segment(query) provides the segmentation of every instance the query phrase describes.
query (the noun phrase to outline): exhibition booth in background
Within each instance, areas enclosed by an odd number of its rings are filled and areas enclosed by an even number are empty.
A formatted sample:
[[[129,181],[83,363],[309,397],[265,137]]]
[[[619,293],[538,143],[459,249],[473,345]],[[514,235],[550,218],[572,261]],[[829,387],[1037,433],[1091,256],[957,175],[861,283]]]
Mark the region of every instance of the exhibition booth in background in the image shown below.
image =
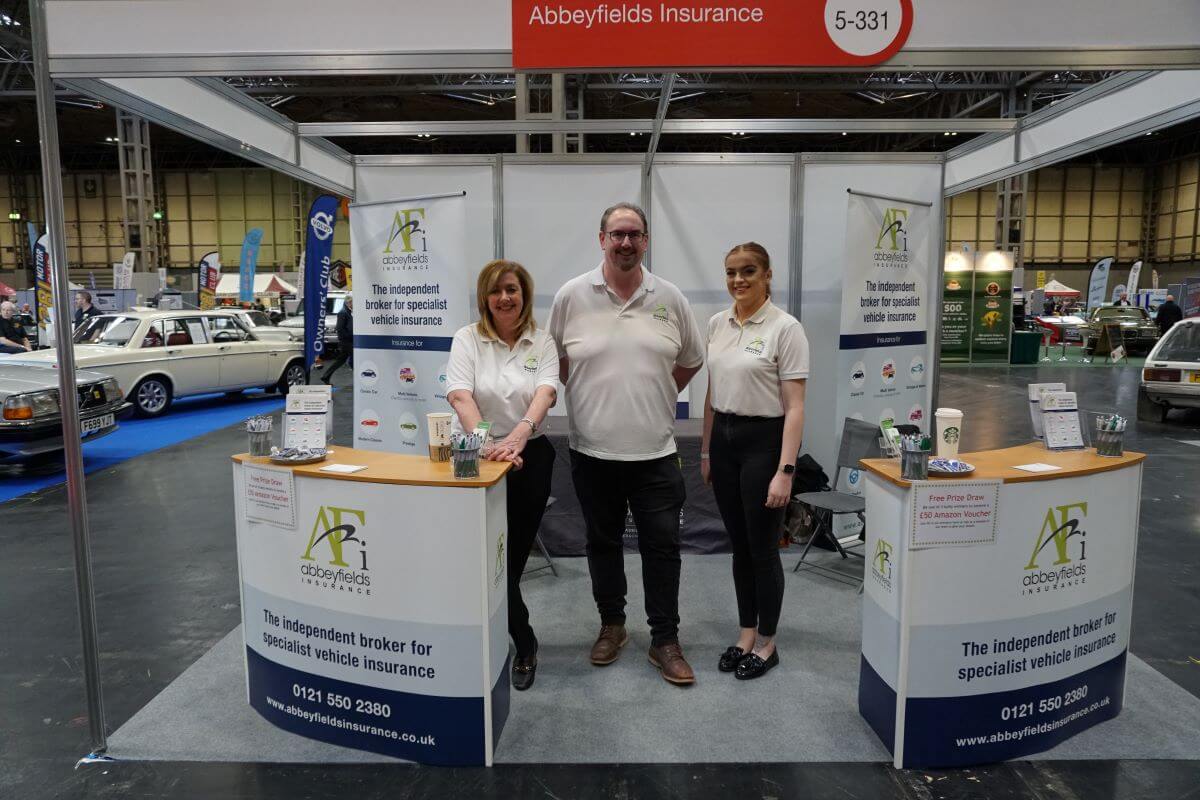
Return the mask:
[[[351,209],[457,196],[461,273],[453,277],[469,290],[479,266],[499,256],[525,263],[537,282],[533,309],[544,323],[556,288],[600,261],[595,235],[601,210],[620,200],[639,202],[650,216],[649,269],[680,286],[701,321],[728,305],[722,259],[732,244],[760,241],[773,256],[774,300],[802,320],[811,344],[811,373],[805,405],[805,451],[833,473],[844,418],[914,423],[928,430],[936,398],[944,300],[951,291],[944,262],[943,199],[1200,115],[1200,31],[1198,11],[1180,2],[1154,16],[1117,8],[1100,20],[1081,0],[1058,0],[1078,26],[1030,26],[1048,4],[1026,0],[997,6],[936,0],[894,2],[907,26],[885,69],[1053,69],[1081,63],[1092,69],[1131,69],[1021,119],[956,118],[953,129],[983,134],[946,153],[658,154],[661,135],[734,131],[753,133],[943,132],[952,122],[942,119],[671,119],[666,97],[653,120],[296,123],[219,80],[220,75],[443,73],[511,70],[522,63],[513,46],[513,3],[459,1],[409,8],[405,25],[379,25],[396,10],[380,0],[359,0],[291,15],[269,4],[208,3],[139,4],[136,14],[125,2],[33,0],[36,55],[55,82],[353,201]],[[490,696],[499,651],[483,661],[485,682],[469,689],[487,711],[476,726],[488,743],[444,758],[424,759],[403,748],[364,748],[439,763],[639,761],[905,761],[880,719],[860,716],[859,668],[869,649],[856,593],[794,583],[789,595],[805,615],[782,635],[808,646],[776,674],[797,704],[794,714],[780,707],[777,693],[739,694],[706,678],[684,704],[626,658],[605,675],[573,663],[594,624],[583,567],[559,563],[562,576],[529,586],[529,606],[565,609],[539,629],[548,668],[535,691],[511,700],[506,738],[490,716],[510,699]],[[370,753],[322,745],[271,727],[251,711],[242,692],[250,643],[237,628],[114,733],[111,741],[103,712],[85,515],[73,513],[94,758],[334,762],[372,760]],[[1123,715],[1058,747],[1055,758],[1200,757],[1186,732],[1197,701],[1131,655],[1127,680],[1122,652]],[[390,135],[629,133],[649,134],[647,154],[355,156],[325,138]],[[687,564],[681,606],[698,662],[721,645],[729,611],[710,588],[728,583],[724,560]],[[996,304],[992,327],[1008,328],[1012,256],[999,253],[972,273],[971,303]],[[56,274],[65,275],[57,136],[42,119],[47,209]],[[766,720],[772,734],[746,753],[678,738],[678,730],[699,730],[717,720],[747,720],[746,740],[759,743],[758,722]],[[968,326],[967,347],[1007,361],[1009,344]],[[868,66],[871,62],[825,45],[809,68]],[[680,416],[700,417],[706,376],[702,371],[680,398]],[[963,760],[936,753],[919,765],[973,763],[1034,750],[988,749]],[[85,503],[81,472],[67,457],[73,510]],[[497,586],[486,551],[472,552],[478,580]],[[708,53],[650,69],[752,66],[704,63]],[[881,265],[901,260],[908,277],[895,283],[880,278]],[[363,297],[373,273],[355,257],[356,299]],[[484,608],[470,623],[487,632],[497,610]],[[325,30],[356,47],[330,53]],[[303,701],[317,680],[285,686]],[[402,623],[434,625],[419,606]],[[481,501],[480,532],[497,511]],[[614,708],[612,718],[597,719],[583,708]],[[902,710],[890,718],[893,734],[904,731]],[[573,62],[561,69],[602,68],[600,63]],[[1010,727],[990,718],[980,732]],[[885,309],[893,296],[904,300],[896,314]],[[314,524],[291,517],[293,533]],[[236,12],[236,30],[222,23]],[[271,30],[268,45],[254,32]]]

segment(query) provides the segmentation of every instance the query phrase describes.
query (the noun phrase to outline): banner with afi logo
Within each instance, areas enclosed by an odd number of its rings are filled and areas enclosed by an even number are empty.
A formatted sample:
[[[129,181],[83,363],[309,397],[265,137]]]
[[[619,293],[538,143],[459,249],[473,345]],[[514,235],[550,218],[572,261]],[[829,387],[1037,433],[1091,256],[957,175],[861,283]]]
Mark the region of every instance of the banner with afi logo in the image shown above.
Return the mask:
[[[732,4],[724,0],[651,0],[647,2],[599,2],[595,0],[514,0],[512,7],[512,49],[516,69],[544,69],[578,67],[707,67],[866,66],[881,63],[896,54],[906,42],[913,23],[914,5],[911,0],[757,0]]]
[[[923,205],[853,193],[848,195],[846,239],[842,291],[837,413],[838,421],[850,416],[876,425],[888,420],[895,424],[912,424],[929,431],[928,380],[930,357],[928,341],[929,308],[932,302],[930,287],[936,285],[929,249],[929,208]]]
[[[426,413],[450,411],[445,392],[445,378],[450,347],[455,332],[469,321],[470,281],[480,265],[466,264],[464,247],[466,240],[465,193],[351,206],[351,248],[354,277],[355,447],[411,454],[427,454]]]

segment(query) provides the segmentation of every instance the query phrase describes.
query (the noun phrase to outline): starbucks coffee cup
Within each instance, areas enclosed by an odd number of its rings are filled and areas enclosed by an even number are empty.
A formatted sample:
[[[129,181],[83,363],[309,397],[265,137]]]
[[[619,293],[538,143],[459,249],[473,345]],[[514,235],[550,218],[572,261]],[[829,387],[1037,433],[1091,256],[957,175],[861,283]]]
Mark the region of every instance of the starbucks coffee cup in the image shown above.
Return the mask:
[[[963,414],[961,410],[949,408],[938,408],[935,413],[937,441],[937,456],[944,458],[957,458],[961,436]]]
[[[431,460],[441,462],[450,461],[451,437],[451,428],[452,414],[445,412],[427,413],[427,427],[429,438],[429,455]]]

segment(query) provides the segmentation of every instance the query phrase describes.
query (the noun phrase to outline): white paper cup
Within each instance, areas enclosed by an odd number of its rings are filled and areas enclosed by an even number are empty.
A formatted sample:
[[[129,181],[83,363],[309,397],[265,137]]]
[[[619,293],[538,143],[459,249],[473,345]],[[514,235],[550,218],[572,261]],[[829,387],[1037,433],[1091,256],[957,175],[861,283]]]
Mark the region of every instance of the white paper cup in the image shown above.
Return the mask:
[[[949,408],[938,408],[935,413],[937,440],[937,456],[945,458],[957,458],[959,450],[959,443],[961,438],[963,413],[961,410]]]
[[[450,459],[451,429],[452,414],[445,412],[433,412],[427,414],[427,427],[429,438],[429,454],[431,459],[435,461],[446,461]]]

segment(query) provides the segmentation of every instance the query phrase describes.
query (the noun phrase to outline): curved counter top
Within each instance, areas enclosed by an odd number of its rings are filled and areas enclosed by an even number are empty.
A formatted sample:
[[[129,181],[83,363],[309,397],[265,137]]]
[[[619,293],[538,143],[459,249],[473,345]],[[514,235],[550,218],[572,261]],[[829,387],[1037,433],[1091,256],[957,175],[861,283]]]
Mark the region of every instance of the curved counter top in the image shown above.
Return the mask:
[[[233,461],[240,464],[253,464],[291,470],[295,476],[370,483],[423,486],[448,486],[466,488],[484,488],[496,485],[511,467],[511,463],[480,460],[480,476],[472,479],[454,479],[451,462],[433,462],[427,456],[397,454],[338,446],[330,449],[330,457],[321,462],[290,467],[274,463],[265,457],[253,457],[245,453],[232,456]],[[320,470],[334,464],[347,464],[366,466],[364,470],[349,474],[325,472]]]
[[[1054,480],[1106,472],[1141,463],[1145,458],[1145,454],[1127,451],[1120,457],[1097,456],[1094,449],[1063,451],[1050,451],[1040,441],[1027,444],[1008,448],[959,454],[959,459],[975,466],[975,471],[966,475],[948,476],[930,475],[930,480],[999,479],[1006,483],[1013,483]],[[911,482],[900,477],[900,459],[872,458],[859,462],[864,469],[902,488],[911,487]],[[1061,468],[1055,471],[1035,473],[1015,469],[1016,466],[1033,463],[1049,464]]]

